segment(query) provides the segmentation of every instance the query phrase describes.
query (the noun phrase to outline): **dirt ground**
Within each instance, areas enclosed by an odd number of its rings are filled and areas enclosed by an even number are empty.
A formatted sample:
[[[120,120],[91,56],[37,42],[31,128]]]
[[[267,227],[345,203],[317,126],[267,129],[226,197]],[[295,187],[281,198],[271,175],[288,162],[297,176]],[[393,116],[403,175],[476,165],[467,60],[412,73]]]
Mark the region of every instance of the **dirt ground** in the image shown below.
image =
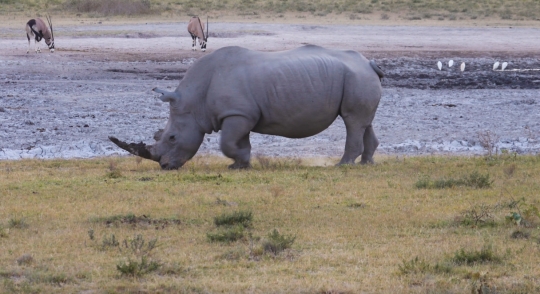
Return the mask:
[[[237,45],[256,50],[269,51],[288,50],[308,43],[331,48],[357,50],[370,59],[375,59],[386,75],[383,81],[384,92],[374,123],[375,131],[381,143],[377,154],[404,155],[443,154],[469,155],[486,153],[485,144],[492,142],[497,149],[520,153],[539,153],[540,147],[540,27],[458,27],[331,25],[222,22],[211,23],[208,52],[191,51],[191,40],[186,30],[187,22],[110,24],[102,23],[61,24],[55,27],[56,53],[50,54],[42,42],[42,54],[26,53],[28,46],[23,27],[1,27],[0,53],[0,159],[39,158],[80,158],[126,154],[107,139],[110,134],[126,141],[153,143],[153,133],[167,123],[169,106],[161,102],[150,89],[156,87],[173,89],[191,65],[200,57],[224,46]],[[322,157],[338,157],[342,154],[346,135],[343,123],[339,118],[329,129],[313,137],[298,140],[252,133],[252,153],[268,156]],[[198,154],[219,154],[219,133],[206,136]],[[492,69],[495,61],[509,63],[504,71]],[[443,70],[437,68],[437,61],[443,62]],[[462,73],[459,68],[464,61],[466,67]],[[447,66],[449,59],[454,61],[454,67]]]

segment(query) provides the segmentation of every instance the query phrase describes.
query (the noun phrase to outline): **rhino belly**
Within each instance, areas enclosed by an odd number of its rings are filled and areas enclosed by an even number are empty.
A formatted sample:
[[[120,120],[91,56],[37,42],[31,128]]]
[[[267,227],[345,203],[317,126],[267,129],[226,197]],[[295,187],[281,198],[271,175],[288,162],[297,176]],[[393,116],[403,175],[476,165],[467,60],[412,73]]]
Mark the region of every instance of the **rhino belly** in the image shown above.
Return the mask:
[[[334,121],[338,114],[337,108],[335,111],[330,112],[324,111],[305,116],[297,116],[284,117],[280,116],[281,119],[277,120],[275,119],[261,118],[255,127],[252,131],[258,133],[272,135],[276,135],[291,138],[303,138],[315,135],[327,129]]]

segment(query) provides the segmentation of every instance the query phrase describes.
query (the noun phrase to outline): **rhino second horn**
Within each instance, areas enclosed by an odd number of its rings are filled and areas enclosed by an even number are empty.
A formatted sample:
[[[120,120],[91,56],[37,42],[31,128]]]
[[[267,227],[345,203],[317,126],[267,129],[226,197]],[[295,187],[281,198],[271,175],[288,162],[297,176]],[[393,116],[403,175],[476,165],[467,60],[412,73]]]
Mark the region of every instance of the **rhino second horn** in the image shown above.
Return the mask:
[[[171,102],[171,101],[179,98],[179,94],[176,92],[175,91],[171,92],[164,90],[160,89],[156,87],[157,88],[153,88],[152,91],[162,94],[159,98],[164,102]]]
[[[109,140],[116,144],[119,147],[125,150],[134,155],[142,157],[143,158],[157,161],[159,160],[155,160],[150,151],[151,144],[150,147],[142,142],[136,144],[136,143],[128,143],[121,141],[115,137],[111,136],[109,136]]]
[[[155,141],[159,141],[160,140],[162,135],[164,131],[164,129],[159,129],[158,131],[154,133],[154,137]]]

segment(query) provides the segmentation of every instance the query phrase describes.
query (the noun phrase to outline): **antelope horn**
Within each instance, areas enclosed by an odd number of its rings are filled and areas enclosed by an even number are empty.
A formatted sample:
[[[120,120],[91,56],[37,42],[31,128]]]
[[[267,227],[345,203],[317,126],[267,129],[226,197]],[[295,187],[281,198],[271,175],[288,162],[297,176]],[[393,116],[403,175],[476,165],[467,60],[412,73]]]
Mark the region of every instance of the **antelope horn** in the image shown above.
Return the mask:
[[[46,18],[48,21],[51,33],[51,36],[54,41],[54,37],[52,24],[52,20],[49,14],[48,16],[47,14]]]
[[[148,159],[155,161],[160,161],[155,159],[150,150],[152,146],[153,145],[147,145],[142,142],[135,144],[137,143],[131,143],[129,144],[125,142],[121,141],[115,137],[111,136],[108,136],[109,140],[116,144],[119,147],[124,150],[125,150],[134,155],[139,156],[143,158]]]
[[[203,38],[206,43],[206,38],[204,34],[204,30],[202,26],[202,23],[199,17],[197,17],[198,19],[201,31],[202,35],[203,33]]]
[[[205,38],[205,42],[207,42],[209,31],[209,24],[208,15],[207,17],[207,21],[206,26],[207,30]]]

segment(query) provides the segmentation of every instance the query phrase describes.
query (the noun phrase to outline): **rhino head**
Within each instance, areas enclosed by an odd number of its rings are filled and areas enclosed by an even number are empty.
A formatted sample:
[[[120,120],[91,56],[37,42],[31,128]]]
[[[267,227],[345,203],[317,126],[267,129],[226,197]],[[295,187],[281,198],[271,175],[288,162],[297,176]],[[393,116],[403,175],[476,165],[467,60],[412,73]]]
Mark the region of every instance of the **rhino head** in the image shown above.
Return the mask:
[[[108,138],[119,147],[134,155],[158,162],[162,169],[170,170],[179,168],[195,155],[203,141],[204,134],[197,122],[193,112],[187,111],[178,91],[170,92],[154,88],[153,91],[163,94],[160,98],[163,102],[170,102],[170,116],[165,129],[161,129],[154,134],[154,138],[157,142],[153,145],[147,145],[142,142],[138,143],[128,143],[121,141],[114,137]]]

